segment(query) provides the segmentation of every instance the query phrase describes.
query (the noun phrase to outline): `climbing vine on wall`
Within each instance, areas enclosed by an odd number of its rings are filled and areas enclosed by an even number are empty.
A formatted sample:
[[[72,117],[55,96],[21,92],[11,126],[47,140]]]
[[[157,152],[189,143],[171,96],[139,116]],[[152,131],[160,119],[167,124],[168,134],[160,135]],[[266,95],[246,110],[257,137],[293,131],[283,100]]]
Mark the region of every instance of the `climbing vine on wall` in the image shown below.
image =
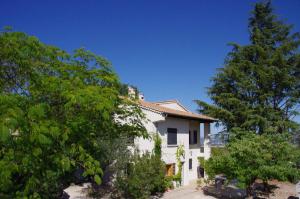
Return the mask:
[[[153,150],[154,154],[158,156],[160,159],[161,157],[161,145],[162,141],[158,133],[155,133],[153,136],[154,145],[154,149]]]
[[[176,151],[176,159],[178,167],[178,171],[176,175],[173,178],[173,180],[181,183],[182,177],[182,166],[181,157],[184,157],[185,151],[184,152],[184,147],[183,145],[179,145]]]

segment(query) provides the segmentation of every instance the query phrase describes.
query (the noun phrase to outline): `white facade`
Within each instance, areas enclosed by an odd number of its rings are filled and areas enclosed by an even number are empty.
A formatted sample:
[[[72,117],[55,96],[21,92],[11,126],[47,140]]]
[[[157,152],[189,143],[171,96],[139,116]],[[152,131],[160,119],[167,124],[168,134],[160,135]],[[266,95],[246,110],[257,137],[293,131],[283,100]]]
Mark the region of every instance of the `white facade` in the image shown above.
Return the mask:
[[[207,160],[210,156],[210,147],[209,143],[210,123],[208,123],[212,121],[207,121],[193,118],[173,116],[169,115],[153,109],[141,106],[142,109],[145,114],[147,119],[148,120],[143,123],[148,132],[151,136],[157,133],[160,135],[162,142],[162,157],[163,161],[167,164],[175,164],[175,172],[177,173],[178,168],[176,158],[176,150],[179,145],[183,145],[185,153],[184,157],[182,160],[183,164],[182,179],[182,185],[188,185],[192,181],[197,180],[198,176],[198,170],[199,164],[198,157],[203,157]],[[153,140],[149,139],[137,138],[135,141],[135,146],[142,152],[152,152],[154,145]],[[168,145],[168,128],[177,129],[177,144],[172,145]],[[167,103],[167,105],[159,103],[155,105],[163,106],[172,109],[178,110],[184,112],[188,112],[182,105],[178,104]],[[200,142],[200,129],[205,131],[201,132],[204,136],[204,142],[203,140],[204,145],[201,146]],[[192,134],[196,131],[197,142],[192,142],[190,145],[190,139],[192,139],[193,140],[195,136]],[[193,135],[190,138],[189,134]],[[189,168],[190,165],[193,168]]]

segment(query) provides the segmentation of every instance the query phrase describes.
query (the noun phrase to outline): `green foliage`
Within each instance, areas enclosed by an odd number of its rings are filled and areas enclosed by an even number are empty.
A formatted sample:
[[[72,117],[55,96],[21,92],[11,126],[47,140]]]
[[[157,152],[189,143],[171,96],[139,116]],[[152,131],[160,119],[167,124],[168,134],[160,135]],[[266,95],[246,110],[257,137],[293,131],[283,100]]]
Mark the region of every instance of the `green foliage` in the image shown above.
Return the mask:
[[[155,133],[153,137],[154,143],[154,151],[153,151],[156,156],[161,157],[162,153],[161,155],[161,145],[162,141],[158,133],[156,133],[156,135]]]
[[[149,198],[150,195],[159,192],[164,192],[169,185],[169,181],[165,177],[165,165],[158,156],[154,155],[147,154],[140,156],[136,156],[133,162],[130,163],[127,172],[127,174],[119,175],[117,179],[118,183],[117,182],[117,187],[122,191],[125,198],[132,198],[136,199],[145,198]]]
[[[175,176],[165,176],[164,183],[164,187],[167,189],[174,189],[174,183],[173,185],[174,177]]]
[[[256,4],[249,21],[250,44],[243,46],[232,44],[233,49],[226,58],[224,68],[221,68],[213,79],[213,84],[208,93],[215,105],[210,105],[201,101],[197,101],[200,106],[202,112],[219,119],[229,133],[230,144],[221,150],[212,149],[212,157],[203,163],[207,174],[212,178],[217,174],[225,174],[228,180],[237,179],[240,187],[247,187],[247,191],[256,179],[262,179],[265,183],[270,179],[275,179],[294,182],[299,179],[300,173],[297,167],[300,159],[299,150],[289,143],[290,132],[297,132],[299,125],[291,119],[298,114],[297,107],[300,101],[300,56],[299,52],[300,34],[291,32],[291,26],[285,24],[274,16],[270,1],[265,1]]]
[[[298,150],[287,141],[286,137],[282,136],[261,135],[249,135],[251,136],[245,137],[240,140],[230,143],[226,150],[213,156],[204,164],[206,173],[212,178],[217,174],[225,174],[228,180],[237,179],[240,187],[249,187],[257,179],[261,179],[265,182],[270,179],[275,179],[294,182],[299,180],[300,172],[297,167],[300,157],[299,148]]]
[[[225,147],[211,147],[211,157],[218,156],[219,156],[227,152],[227,148]]]
[[[176,154],[176,158],[178,170],[177,175],[176,173],[173,177],[173,180],[181,183],[182,177],[182,164],[181,157],[184,157],[185,152],[184,149],[184,145],[180,145],[177,147]]]
[[[120,89],[120,94],[123,96],[127,96],[128,98],[128,89],[129,87],[133,88],[133,89],[135,92],[135,96],[132,97],[135,99],[139,99],[139,93],[140,93],[137,87],[132,85],[126,84],[121,84]]]
[[[154,147],[152,155],[148,153],[141,155],[135,154],[132,160],[130,159],[127,165],[126,170],[119,170],[117,177],[117,188],[122,191],[122,195],[126,198],[140,199],[143,198],[149,198],[149,196],[155,194],[159,192],[162,193],[168,188],[172,188],[172,179],[165,176],[165,163],[161,159],[161,139],[158,134],[154,134],[153,138],[154,140]]]
[[[198,157],[199,166],[200,165],[203,167],[205,163],[205,161],[204,157]]]
[[[300,126],[292,120],[294,116],[298,114],[297,110],[300,100],[300,56],[299,52],[300,38],[300,33],[292,33],[292,26],[288,25],[277,19],[277,16],[273,14],[273,10],[269,0],[256,4],[249,21],[250,44],[242,46],[232,43],[233,49],[228,55],[225,61],[225,66],[219,70],[213,79],[213,84],[209,89],[209,94],[215,105],[210,105],[202,101],[197,101],[200,106],[200,111],[204,113],[219,119],[229,133],[237,138],[241,137],[246,133],[252,132],[262,134],[278,134],[290,131],[294,131]]]
[[[72,180],[73,173],[78,169],[82,169],[84,178],[93,179],[96,183],[101,184],[102,169],[112,160],[103,153],[107,150],[99,144],[99,140],[113,141],[123,137],[145,136],[146,132],[141,122],[142,114],[134,102],[120,98],[120,81],[107,60],[84,49],[78,49],[71,55],[58,48],[41,43],[38,39],[20,32],[2,31],[0,35],[0,164],[0,198],[58,198],[63,190]],[[122,120],[128,118],[128,123],[120,122]]]

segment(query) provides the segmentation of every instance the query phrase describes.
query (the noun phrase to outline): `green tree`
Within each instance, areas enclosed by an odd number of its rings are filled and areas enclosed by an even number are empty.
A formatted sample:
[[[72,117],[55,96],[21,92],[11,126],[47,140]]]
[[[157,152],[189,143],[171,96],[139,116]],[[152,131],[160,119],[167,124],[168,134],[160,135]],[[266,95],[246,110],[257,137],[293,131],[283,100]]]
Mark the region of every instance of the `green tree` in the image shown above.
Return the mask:
[[[120,88],[120,94],[123,96],[132,97],[136,100],[139,99],[139,93],[140,93],[137,87],[132,85],[126,84],[122,84]],[[130,86],[134,91],[135,93],[135,96],[128,96],[128,90]]]
[[[97,183],[101,183],[102,170],[112,159],[106,153],[107,149],[103,143],[116,140],[122,137],[147,136],[141,121],[142,113],[133,101],[120,97],[120,83],[118,77],[107,60],[84,49],[75,50],[74,54],[69,54],[61,49],[41,43],[38,39],[20,32],[2,31],[0,35],[0,198],[9,198],[25,197],[34,198],[58,198],[63,188],[69,184],[75,171],[79,169],[83,170],[83,176],[92,179]]]
[[[299,170],[296,165],[300,161],[298,150],[290,143],[289,136],[300,127],[293,119],[298,113],[300,98],[300,56],[299,52],[300,38],[299,33],[292,33],[292,26],[285,24],[277,18],[273,11],[270,1],[264,1],[256,4],[249,20],[250,44],[242,46],[237,44],[232,44],[233,48],[225,60],[225,67],[221,68],[213,79],[213,84],[209,89],[209,94],[214,104],[213,106],[201,101],[197,101],[202,112],[219,119],[230,135],[230,141],[225,150],[220,151],[205,162],[205,170],[211,178],[218,174],[225,174],[229,180],[237,179],[240,186],[250,190],[250,185],[257,179],[262,179],[266,184],[269,179],[273,179],[294,181],[299,179]]]
[[[277,18],[273,11],[270,1],[264,1],[256,4],[249,21],[250,44],[242,46],[237,44],[231,44],[234,48],[228,55],[226,59],[224,68],[221,68],[212,80],[213,84],[209,89],[209,93],[214,105],[210,105],[202,101],[197,101],[200,107],[200,111],[211,116],[218,118],[225,127],[228,132],[233,133],[249,132],[278,134],[289,131],[293,131],[299,126],[291,119],[298,114],[300,97],[300,56],[299,51],[300,37],[299,33],[292,33],[292,26],[285,24]]]
[[[300,154],[297,148],[289,143],[284,136],[272,135],[255,135],[251,134],[242,138],[239,141],[231,142],[227,148],[227,150],[223,150],[216,154],[214,156],[204,163],[206,173],[212,178],[217,174],[225,174],[229,181],[234,179],[238,179],[238,185],[243,188],[247,188],[249,194],[251,192],[251,184],[257,179],[261,179],[266,185],[269,179],[278,179],[278,180],[295,182],[299,180],[300,172],[296,165],[299,163]]]

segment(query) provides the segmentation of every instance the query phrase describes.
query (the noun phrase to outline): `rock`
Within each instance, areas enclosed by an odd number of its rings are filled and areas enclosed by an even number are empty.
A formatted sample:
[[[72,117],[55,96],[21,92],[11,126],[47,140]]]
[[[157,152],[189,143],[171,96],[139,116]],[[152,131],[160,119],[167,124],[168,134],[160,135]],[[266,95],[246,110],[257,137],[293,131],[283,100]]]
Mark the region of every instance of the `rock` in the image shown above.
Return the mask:
[[[65,193],[70,197],[67,199],[86,199],[90,198],[88,196],[88,190],[91,185],[91,183],[84,183],[82,186],[78,185],[72,185],[65,189],[64,192]]]

